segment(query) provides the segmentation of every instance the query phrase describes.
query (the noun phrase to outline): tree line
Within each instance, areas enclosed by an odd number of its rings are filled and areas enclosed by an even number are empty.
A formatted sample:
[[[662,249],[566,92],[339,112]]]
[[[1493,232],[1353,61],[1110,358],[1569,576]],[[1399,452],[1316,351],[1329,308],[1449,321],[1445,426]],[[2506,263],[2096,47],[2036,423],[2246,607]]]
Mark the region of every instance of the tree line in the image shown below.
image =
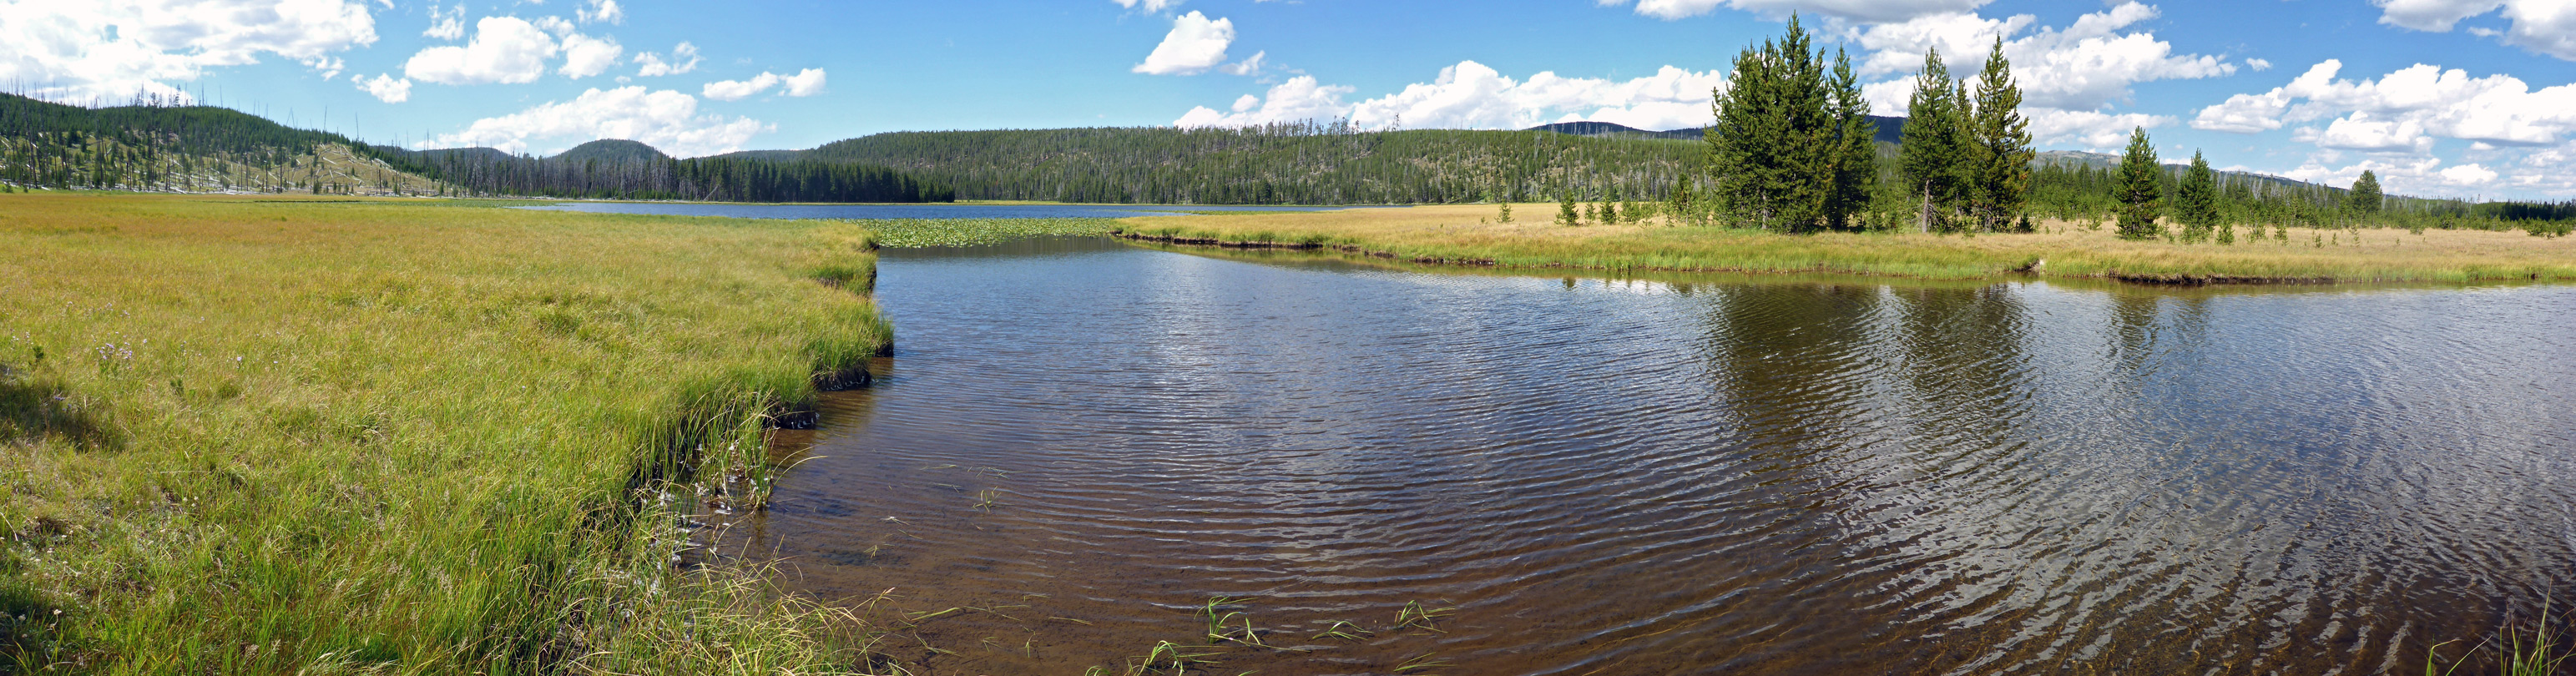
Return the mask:
[[[539,158],[491,152],[431,152],[416,154],[431,175],[445,184],[441,194],[487,196],[536,196],[566,198],[758,202],[910,203],[955,201],[954,189],[882,166],[812,160],[776,161],[736,157],[611,159],[591,158]]]

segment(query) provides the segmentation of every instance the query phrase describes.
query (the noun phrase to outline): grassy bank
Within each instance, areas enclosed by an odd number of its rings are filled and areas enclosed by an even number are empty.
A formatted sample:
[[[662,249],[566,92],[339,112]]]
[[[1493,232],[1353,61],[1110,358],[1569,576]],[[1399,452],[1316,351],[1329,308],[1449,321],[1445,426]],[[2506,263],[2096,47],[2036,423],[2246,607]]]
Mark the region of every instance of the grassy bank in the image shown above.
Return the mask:
[[[1128,234],[1200,243],[1256,243],[1338,247],[1406,260],[1506,266],[1855,274],[1958,279],[1984,277],[2030,268],[2041,275],[2120,278],[2141,281],[2294,282],[2452,282],[2497,279],[2576,280],[2576,238],[2543,239],[2516,232],[2430,230],[2420,235],[2392,229],[2290,230],[2286,242],[2271,237],[2230,246],[2120,240],[2109,226],[2095,231],[2069,223],[2043,223],[2044,233],[1966,237],[1913,234],[1836,234],[1788,236],[1759,231],[1664,226],[1659,224],[1567,227],[1552,224],[1555,204],[1515,204],[1516,223],[1498,223],[1494,205],[1461,205],[1298,213],[1271,212],[1126,219],[1120,225]]]
[[[817,379],[863,365],[889,331],[856,289],[873,270],[868,232],[845,224],[527,212],[421,201],[299,203],[196,196],[4,195],[0,202],[0,500],[0,670],[102,673],[773,673],[829,669],[857,658],[865,624],[817,621],[825,611],[774,593],[753,573],[725,568],[674,568],[690,537],[678,527],[707,491],[739,508],[759,465],[764,417],[810,404]]]

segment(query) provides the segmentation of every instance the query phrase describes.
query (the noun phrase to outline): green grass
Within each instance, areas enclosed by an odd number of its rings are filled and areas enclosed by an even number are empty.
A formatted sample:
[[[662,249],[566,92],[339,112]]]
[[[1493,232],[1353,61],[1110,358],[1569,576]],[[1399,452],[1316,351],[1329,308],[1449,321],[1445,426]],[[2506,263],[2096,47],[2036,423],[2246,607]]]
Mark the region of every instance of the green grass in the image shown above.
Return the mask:
[[[844,669],[862,659],[872,625],[773,590],[758,569],[673,567],[673,558],[695,547],[677,526],[702,493],[756,510],[767,476],[763,418],[812,403],[816,378],[864,364],[891,331],[850,284],[872,270],[871,234],[850,224],[528,212],[415,201],[302,204],[195,196],[0,195],[0,491],[0,610],[15,619],[0,623],[0,671],[107,673],[795,673]]]
[[[1028,236],[1047,235],[1107,235],[1119,225],[1117,219],[1077,218],[995,218],[991,219],[894,219],[841,221],[877,233],[883,246],[899,248],[985,245]]]

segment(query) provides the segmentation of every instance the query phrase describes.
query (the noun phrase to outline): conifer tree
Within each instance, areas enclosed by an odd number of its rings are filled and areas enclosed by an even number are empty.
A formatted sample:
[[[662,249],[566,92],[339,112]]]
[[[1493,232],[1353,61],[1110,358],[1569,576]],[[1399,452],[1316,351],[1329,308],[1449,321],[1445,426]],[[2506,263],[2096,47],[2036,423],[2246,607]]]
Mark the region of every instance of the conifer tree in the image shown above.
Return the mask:
[[[1570,188],[1560,188],[1560,210],[1557,220],[1560,225],[1571,227],[1580,225],[1580,217],[1574,202]]]
[[[1978,225],[1989,232],[2003,229],[2022,214],[2031,182],[2030,162],[2035,158],[2027,120],[2018,110],[2023,97],[2010,73],[2010,65],[2002,50],[2003,42],[1998,35],[1977,84],[1971,130],[1976,145],[1972,199]]]
[[[2211,237],[2220,217],[2213,173],[2200,152],[2196,152],[2193,161],[2181,181],[2175,197],[2174,218],[2183,226],[2182,241],[2194,243],[2207,240]]]
[[[2156,221],[2162,214],[2162,191],[2159,176],[2163,171],[2148,137],[2141,127],[2135,127],[2121,162],[2115,196],[2119,203],[2118,224],[2119,235],[2125,239],[2140,240],[2153,239],[2162,232]]]
[[[1918,228],[1923,230],[1946,229],[1949,211],[1957,204],[1961,191],[1961,168],[1969,158],[1960,133],[1963,101],[1954,98],[1956,86],[1935,47],[1928,51],[1915,90],[1909,100],[1909,118],[1901,134],[1899,163],[1908,192],[1919,202]]]
[[[1866,210],[1871,199],[1870,187],[1877,180],[1879,160],[1875,145],[1877,126],[1869,117],[1870,108],[1851,66],[1847,52],[1838,48],[1832,73],[1833,114],[1839,132],[1832,160],[1834,168],[1826,204],[1826,218],[1830,227],[1849,230],[1861,229],[1854,217]]]
[[[2347,208],[2360,218],[2365,219],[2374,217],[2381,211],[2383,199],[2382,191],[2373,171],[2365,170],[2359,178],[2351,185],[2350,195],[2346,202]]]
[[[1824,222],[1832,178],[1832,148],[1841,131],[1831,113],[1823,62],[1798,17],[1793,16],[1783,37],[1745,50],[1736,58],[1727,89],[1712,102],[1716,121],[1707,134],[1715,193],[1719,205],[1739,219],[1787,232],[1808,232]]]

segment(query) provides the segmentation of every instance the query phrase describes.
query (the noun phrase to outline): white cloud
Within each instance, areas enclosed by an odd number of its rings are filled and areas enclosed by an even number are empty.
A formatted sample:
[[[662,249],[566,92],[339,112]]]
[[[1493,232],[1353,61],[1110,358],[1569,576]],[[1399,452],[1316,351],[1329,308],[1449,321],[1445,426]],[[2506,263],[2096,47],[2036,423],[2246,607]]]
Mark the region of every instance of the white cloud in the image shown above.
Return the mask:
[[[710,99],[725,101],[739,100],[753,96],[778,84],[780,77],[772,73],[764,72],[747,80],[733,80],[710,82],[702,87],[702,95]]]
[[[1993,0],[1637,0],[1635,10],[1638,14],[1670,20],[1705,14],[1723,6],[1779,18],[1794,13],[1831,16],[1867,23],[1897,22],[1929,15],[1965,13],[1986,5]],[[1617,6],[1627,4],[1628,0],[1598,0],[1602,6]]]
[[[1226,65],[1219,67],[1220,71],[1231,75],[1246,76],[1258,73],[1263,66],[1266,58],[1266,51],[1262,51],[1238,63]]]
[[[264,54],[280,56],[336,76],[341,61],[332,54],[375,43],[374,20],[362,0],[130,0],[119,2],[25,0],[0,3],[0,79],[44,84],[25,93],[42,98],[125,100],[140,92],[185,96],[169,82],[197,79],[206,68],[253,64]]]
[[[826,75],[824,70],[817,68],[808,68],[795,75],[783,77],[781,81],[784,86],[783,93],[792,97],[806,97],[822,93],[826,82]]]
[[[652,52],[638,53],[632,62],[640,65],[638,75],[646,77],[683,74],[694,71],[702,61],[699,51],[694,45],[688,42],[681,42],[672,50],[670,59],[666,61],[659,55]]]
[[[1475,61],[1464,61],[1443,69],[1434,82],[1413,84],[1396,93],[1349,104],[1342,99],[1356,90],[1346,86],[1322,86],[1311,76],[1299,76],[1272,88],[1265,97],[1245,96],[1235,102],[1230,113],[1198,106],[1174,123],[1181,127],[1236,126],[1348,117],[1361,128],[1426,128],[1519,129],[1552,122],[1589,119],[1654,130],[1703,126],[1711,120],[1711,91],[1723,84],[1716,72],[1694,72],[1666,65],[1656,75],[1623,81],[1592,78],[1566,78],[1546,71],[1518,81]]]
[[[1132,72],[1159,75],[1189,75],[1201,72],[1225,62],[1227,49],[1236,36],[1230,19],[1209,20],[1199,12],[1193,11],[1174,18],[1174,26],[1164,39]]]
[[[2456,186],[2476,186],[2491,183],[2500,175],[2496,172],[2477,164],[2465,164],[2450,167],[2439,172],[2444,181]]]
[[[1158,13],[1181,4],[1185,0],[1113,0],[1123,8],[1136,9],[1141,7],[1143,11],[1150,13]]]
[[[772,130],[773,126],[748,118],[727,119],[720,115],[698,116],[696,98],[671,90],[650,91],[639,85],[608,90],[591,89],[570,101],[545,103],[514,114],[474,121],[467,129],[416,144],[418,148],[486,146],[513,153],[527,152],[534,142],[551,141],[567,146],[591,140],[613,138],[640,141],[678,157],[692,157],[738,151],[755,135]]]
[[[487,17],[477,22],[474,37],[464,46],[436,46],[423,49],[408,60],[404,70],[408,78],[440,84],[521,83],[533,82],[545,72],[547,63],[560,49],[557,43],[534,23],[515,17]]]
[[[2065,29],[2045,28],[2019,39],[2010,38],[2034,25],[2036,18],[2027,14],[1995,20],[1963,14],[1927,16],[1905,22],[1874,26],[1862,31],[1859,42],[1871,51],[1859,68],[1865,74],[1917,71],[1927,48],[1938,47],[1954,73],[1965,74],[1980,69],[1996,37],[2006,37],[2004,51],[2028,106],[2074,110],[2095,110],[2130,97],[2133,84],[2157,80],[2206,78],[2232,74],[2237,67],[2210,55],[2174,55],[2172,45],[2147,32],[2120,33],[2122,29],[2160,16],[2155,7],[2127,1],[2104,11],[2083,15]]]
[[[2394,71],[2376,80],[2337,80],[2341,62],[2327,59],[2287,85],[2261,94],[2239,94],[2218,105],[2203,109],[2194,127],[2233,132],[2254,132],[2341,115],[2323,129],[2305,128],[2296,138],[2329,147],[2378,150],[2427,149],[2432,137],[2521,146],[2548,145],[2576,130],[2576,83],[2537,89],[2510,75],[2470,76],[2465,71],[2420,64]]]
[[[2500,37],[2503,42],[2566,60],[2576,60],[2576,4],[2565,0],[2372,0],[2383,9],[2382,23],[2420,31],[2449,32],[2461,20],[2484,15],[2501,8],[2503,18],[2512,23],[2507,31],[2496,31],[2480,27],[2470,29],[2471,33],[2485,37]]]
[[[352,76],[358,88],[386,103],[401,103],[407,101],[413,83],[407,79],[398,80],[387,74],[380,74],[371,80]]]
[[[821,93],[825,83],[825,70],[808,68],[794,75],[784,76],[769,72],[763,72],[750,79],[711,82],[702,87],[702,95],[714,100],[733,101],[748,98],[783,84],[782,94],[793,97],[804,97]]]
[[[559,72],[568,77],[576,79],[600,74],[617,65],[624,49],[612,39],[592,37],[576,33],[564,37],[561,46],[564,56],[564,62]]]
[[[2274,66],[2271,62],[2265,59],[2257,58],[2250,58],[2245,60],[2246,65],[2258,72],[2267,71]]]
[[[622,25],[625,17],[622,7],[617,0],[588,0],[584,8],[577,10],[576,15],[582,23],[593,23],[602,22]]]
[[[2097,149],[2125,146],[2134,128],[2157,128],[2176,122],[2172,117],[2135,113],[2112,114],[2095,111],[2073,111],[2054,109],[2034,109],[2029,111],[2029,129],[2036,143],[2049,144],[2070,142]]]
[[[428,13],[431,19],[430,27],[424,31],[423,36],[451,41],[463,38],[465,9],[461,3],[445,10],[434,4],[429,6]]]

